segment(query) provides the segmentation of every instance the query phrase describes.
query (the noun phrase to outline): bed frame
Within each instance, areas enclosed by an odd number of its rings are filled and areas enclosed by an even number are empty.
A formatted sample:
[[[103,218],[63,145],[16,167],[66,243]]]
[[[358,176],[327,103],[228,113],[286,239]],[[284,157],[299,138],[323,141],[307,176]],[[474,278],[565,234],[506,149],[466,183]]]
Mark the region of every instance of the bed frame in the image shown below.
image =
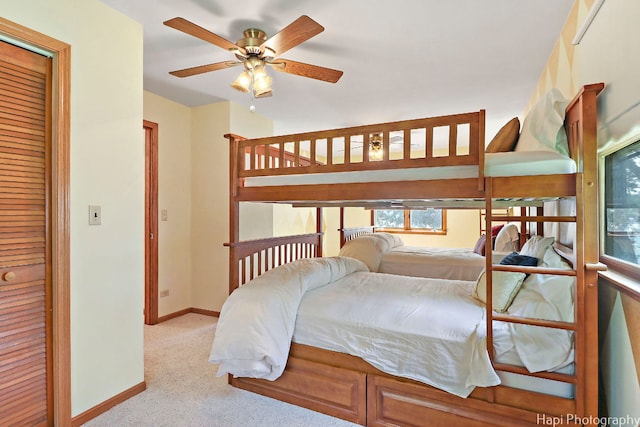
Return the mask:
[[[254,176],[278,175],[473,164],[484,170],[484,111],[466,114],[250,140],[232,134],[226,135],[230,140],[230,291],[263,272],[294,259],[321,254],[320,220],[316,234],[239,242],[239,202],[283,202],[308,206],[334,206],[396,201],[400,200],[469,199],[485,201],[487,230],[493,221],[575,222],[576,235],[572,249],[559,249],[573,264],[573,270],[491,265],[491,242],[487,242],[487,295],[491,295],[492,271],[518,271],[576,276],[574,323],[517,318],[493,314],[491,298],[487,299],[487,349],[493,361],[492,322],[496,320],[574,330],[575,375],[546,372],[533,374],[521,367],[493,362],[495,370],[567,382],[574,385],[575,397],[570,399],[502,386],[475,389],[469,397],[464,399],[418,382],[385,374],[357,357],[293,343],[285,373],[276,381],[228,377],[231,385],[367,426],[531,426],[551,423],[552,417],[566,421],[569,413],[594,426],[598,413],[597,271],[604,268],[599,262],[597,205],[596,98],[604,84],[585,85],[567,107],[565,123],[571,155],[578,165],[578,173],[569,174],[517,177],[484,177],[459,179],[382,183],[296,185],[269,187],[244,187],[243,179]],[[409,144],[405,144],[403,159],[390,159],[387,149],[382,160],[369,159],[365,149],[361,161],[351,162],[349,146],[354,135],[363,136],[365,148],[370,134],[381,133],[386,147],[392,132],[403,132],[407,142],[414,128],[425,128],[427,148],[424,158],[411,158]],[[576,215],[547,217],[538,214],[504,217],[491,215],[493,199],[543,199],[550,197],[576,197]],[[450,142],[449,157],[433,157],[432,128],[449,126]],[[469,151],[459,156],[456,145],[456,129],[461,123],[469,126]],[[345,161],[337,161],[331,154],[333,141],[338,139],[347,146]],[[326,159],[316,156],[316,147],[321,144],[328,148]]]

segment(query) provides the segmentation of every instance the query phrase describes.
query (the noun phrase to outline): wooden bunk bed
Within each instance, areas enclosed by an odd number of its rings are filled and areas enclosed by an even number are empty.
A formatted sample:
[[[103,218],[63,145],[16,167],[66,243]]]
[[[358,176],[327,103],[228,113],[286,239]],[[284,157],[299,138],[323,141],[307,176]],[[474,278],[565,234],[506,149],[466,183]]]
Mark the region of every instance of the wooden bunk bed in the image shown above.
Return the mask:
[[[596,425],[598,401],[597,271],[603,267],[598,261],[597,204],[596,99],[604,84],[585,85],[566,108],[565,125],[571,156],[577,166],[577,172],[534,176],[485,176],[484,111],[473,113],[251,140],[230,134],[230,201],[229,282],[230,292],[268,270],[300,258],[321,256],[320,208],[324,206],[365,206],[403,203],[407,206],[426,200],[440,200],[449,204],[459,200],[479,200],[486,211],[487,230],[494,221],[510,221],[575,223],[575,237],[572,248],[556,247],[572,265],[570,270],[496,265],[486,256],[486,294],[487,350],[495,370],[567,383],[574,386],[574,398],[560,397],[506,386],[478,387],[465,399],[415,381],[386,374],[357,357],[292,342],[286,369],[276,381],[228,376],[231,385],[364,425],[449,426],[532,426],[547,423],[550,417],[574,416],[588,425]],[[492,311],[492,274],[499,271],[575,276],[575,310],[573,323],[512,317]],[[530,373],[527,369],[493,361],[493,324],[498,321],[569,330],[574,334],[574,374],[547,372]],[[317,233],[244,242],[239,241],[239,206],[241,202],[279,202],[318,207]],[[391,181],[295,183],[293,179],[303,174],[309,176],[331,175],[340,172],[357,172],[361,178],[369,171],[447,167],[456,165],[476,166],[475,177],[407,180],[400,184]],[[366,148],[370,134],[381,133],[387,147],[393,132],[400,132],[408,142],[415,128],[426,129],[426,149],[422,156],[413,157],[410,144],[405,144],[401,158],[391,158],[387,149],[382,160],[369,159],[367,150],[362,150],[362,159],[350,159],[350,142],[355,134],[363,138]],[[514,202],[522,199],[575,198],[575,215],[546,217],[540,214],[506,218],[492,215],[493,201],[508,199]],[[443,126],[449,128],[449,156],[434,157],[431,129]],[[468,151],[461,153],[457,145],[459,125],[469,126]],[[273,176],[283,178],[286,183],[255,184],[252,179]],[[337,160],[332,154],[334,140],[345,147],[343,159]],[[326,157],[315,156],[320,144],[326,149]],[[489,241],[485,253],[492,254]]]

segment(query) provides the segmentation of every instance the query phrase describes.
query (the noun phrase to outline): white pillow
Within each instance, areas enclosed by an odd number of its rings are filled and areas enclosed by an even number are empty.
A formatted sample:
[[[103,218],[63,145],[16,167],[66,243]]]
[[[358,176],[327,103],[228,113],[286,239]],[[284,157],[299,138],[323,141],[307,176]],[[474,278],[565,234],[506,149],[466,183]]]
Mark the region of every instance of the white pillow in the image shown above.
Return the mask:
[[[506,252],[510,253],[518,250],[519,233],[518,229],[516,225],[511,223],[505,225],[498,233],[495,240],[494,245],[494,252]]]
[[[554,237],[544,237],[537,235],[535,235],[530,238],[527,241],[523,246],[519,253],[522,255],[532,256],[538,259],[538,265],[542,265],[544,256],[547,249],[551,247],[555,240]]]
[[[376,232],[370,235],[383,240],[388,244],[388,248],[384,249],[391,249],[400,246],[404,244],[403,240],[395,234],[383,232]]]
[[[569,269],[572,267],[554,250],[553,246],[549,246],[545,252],[543,256],[542,263],[543,266],[551,268]]]
[[[517,296],[508,310],[509,314],[516,316],[569,322],[573,322],[573,298],[575,278],[570,276],[531,274],[524,282]],[[544,328],[528,325],[510,324],[509,329],[518,354],[529,371],[534,372],[560,369],[572,361],[572,332],[564,330],[551,328]]]
[[[367,234],[355,238],[346,242],[339,252],[339,256],[354,258],[361,261],[368,267],[371,272],[378,272],[383,253],[390,248],[390,243],[383,238],[377,237],[373,234]]]
[[[502,313],[507,311],[513,300],[517,294],[521,287],[526,275],[525,273],[515,272],[494,271],[492,275],[492,307],[494,311]],[[477,281],[473,296],[479,300],[486,304],[486,282],[485,273],[483,270]]]
[[[568,101],[557,88],[551,88],[533,107],[524,119],[520,136],[514,151],[553,151],[568,156],[569,152],[566,134],[564,130],[564,124],[565,110],[568,104]]]

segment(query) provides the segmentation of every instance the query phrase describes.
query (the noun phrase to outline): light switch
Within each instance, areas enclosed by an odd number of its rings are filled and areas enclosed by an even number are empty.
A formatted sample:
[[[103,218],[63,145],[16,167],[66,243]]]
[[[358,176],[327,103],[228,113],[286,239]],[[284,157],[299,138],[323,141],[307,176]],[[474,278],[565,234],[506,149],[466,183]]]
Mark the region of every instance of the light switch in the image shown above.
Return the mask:
[[[162,209],[164,210],[161,210],[161,221],[167,221],[168,219],[168,213],[166,209]]]
[[[89,225],[101,225],[101,206],[95,205],[90,205],[89,208]]]

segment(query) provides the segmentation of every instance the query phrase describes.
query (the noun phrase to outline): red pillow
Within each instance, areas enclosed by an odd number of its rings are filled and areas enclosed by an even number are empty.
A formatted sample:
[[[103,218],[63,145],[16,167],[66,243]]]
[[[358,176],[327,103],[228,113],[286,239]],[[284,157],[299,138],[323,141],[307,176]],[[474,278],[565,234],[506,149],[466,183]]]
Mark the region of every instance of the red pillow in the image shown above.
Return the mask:
[[[504,227],[504,224],[500,225],[497,225],[492,227],[491,230],[491,235],[492,237],[496,237],[501,229]]]

